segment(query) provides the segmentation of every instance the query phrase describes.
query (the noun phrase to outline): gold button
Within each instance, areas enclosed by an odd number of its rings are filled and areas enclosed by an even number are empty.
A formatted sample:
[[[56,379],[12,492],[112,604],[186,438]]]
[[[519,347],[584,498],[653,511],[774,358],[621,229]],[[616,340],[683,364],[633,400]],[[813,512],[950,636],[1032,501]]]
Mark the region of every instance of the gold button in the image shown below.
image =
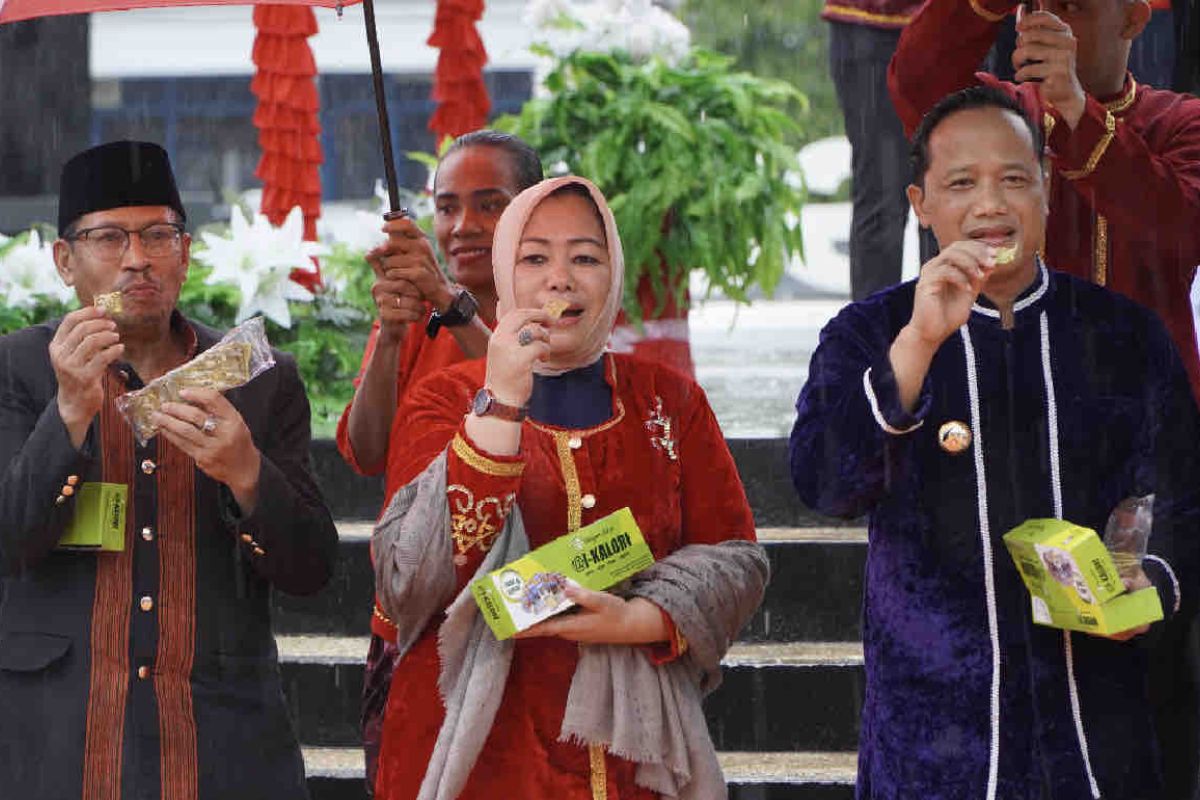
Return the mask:
[[[972,439],[972,433],[970,428],[966,423],[959,421],[948,421],[940,427],[937,435],[939,445],[946,453],[955,454],[963,452],[970,446]]]
[[[581,504],[584,509],[592,509],[596,504],[596,499],[594,495],[589,493],[582,496],[581,500]]]
[[[143,680],[147,679],[150,675],[150,667],[143,665],[138,667],[137,671],[137,675],[139,679]]]
[[[153,610],[154,606],[154,600],[149,596],[144,596],[140,599],[139,606],[143,612],[149,612]]]
[[[150,459],[146,459],[141,462],[141,469],[145,474],[150,475],[154,473],[156,469],[156,465],[154,461]]]
[[[254,541],[253,536],[247,533],[242,533],[241,538],[244,543],[253,545]]]
[[[581,449],[582,443],[582,439],[576,436],[570,438],[568,442],[569,448],[573,450]]]
[[[74,486],[78,484],[80,478],[76,475],[69,475],[66,480],[66,484],[70,486]]]
[[[148,526],[141,528],[141,535],[142,539],[148,542],[153,541],[154,537],[154,533],[152,528]]]
[[[66,502],[67,498],[60,494],[55,501],[56,505],[60,505]]]
[[[69,485],[64,485],[61,490],[61,494],[67,497],[72,496],[75,492],[74,487]]]
[[[252,553],[257,556],[261,556],[265,555],[265,550],[259,546],[255,545],[252,549]]]

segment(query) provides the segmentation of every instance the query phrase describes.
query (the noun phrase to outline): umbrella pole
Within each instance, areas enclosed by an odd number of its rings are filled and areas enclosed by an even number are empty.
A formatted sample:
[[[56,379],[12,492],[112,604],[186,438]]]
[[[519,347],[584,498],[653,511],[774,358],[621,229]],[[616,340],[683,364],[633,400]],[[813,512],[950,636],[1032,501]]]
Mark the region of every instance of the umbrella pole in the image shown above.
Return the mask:
[[[390,211],[384,217],[389,219],[394,215],[407,214],[406,210],[402,209],[399,202],[398,183],[392,147],[390,128],[375,17],[373,0],[363,0],[365,26],[371,65],[385,175]]]

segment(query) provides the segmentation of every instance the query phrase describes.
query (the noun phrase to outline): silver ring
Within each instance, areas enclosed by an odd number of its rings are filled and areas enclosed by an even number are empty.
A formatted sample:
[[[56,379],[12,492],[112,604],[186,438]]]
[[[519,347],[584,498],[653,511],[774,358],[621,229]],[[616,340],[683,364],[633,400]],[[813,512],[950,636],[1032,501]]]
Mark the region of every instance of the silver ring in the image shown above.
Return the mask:
[[[215,431],[217,427],[218,421],[216,417],[212,415],[208,415],[200,427],[202,432],[208,435],[212,435]]]
[[[519,346],[529,346],[534,340],[534,333],[528,328],[522,328],[518,333],[517,339]]]

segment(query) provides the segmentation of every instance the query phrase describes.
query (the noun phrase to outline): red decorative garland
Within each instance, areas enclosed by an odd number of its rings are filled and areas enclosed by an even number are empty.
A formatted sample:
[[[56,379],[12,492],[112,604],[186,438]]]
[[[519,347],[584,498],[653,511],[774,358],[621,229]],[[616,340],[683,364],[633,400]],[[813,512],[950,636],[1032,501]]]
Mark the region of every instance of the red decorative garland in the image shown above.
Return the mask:
[[[483,78],[483,68],[489,58],[475,25],[481,18],[484,10],[484,0],[438,0],[434,30],[426,44],[440,49],[432,95],[438,105],[427,126],[435,134],[439,145],[445,137],[455,137],[484,127],[491,109],[490,99]]]
[[[315,242],[321,201],[320,166],[324,159],[320,143],[319,98],[315,81],[316,65],[307,39],[318,31],[315,15],[310,7],[290,5],[256,5],[252,14],[257,32],[252,56],[257,69],[250,88],[259,101],[252,121],[259,132],[259,142],[262,153],[255,175],[263,182],[261,212],[276,226],[281,225],[291,209],[299,205],[304,215],[304,239]],[[312,291],[321,285],[319,267],[314,258],[314,272],[296,269],[290,277]]]

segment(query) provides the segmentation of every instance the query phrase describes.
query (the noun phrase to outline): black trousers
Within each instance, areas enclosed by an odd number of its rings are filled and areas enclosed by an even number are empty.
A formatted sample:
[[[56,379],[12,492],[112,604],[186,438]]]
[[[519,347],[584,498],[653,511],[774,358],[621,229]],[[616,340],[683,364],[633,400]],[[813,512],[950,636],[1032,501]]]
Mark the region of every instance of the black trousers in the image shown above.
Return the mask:
[[[844,117],[846,133],[852,148],[852,218],[849,253],[852,298],[856,300],[900,282],[904,231],[908,210],[905,188],[910,181],[907,140],[891,102],[887,87],[887,68],[901,31],[831,21],[830,38],[830,68]]]

